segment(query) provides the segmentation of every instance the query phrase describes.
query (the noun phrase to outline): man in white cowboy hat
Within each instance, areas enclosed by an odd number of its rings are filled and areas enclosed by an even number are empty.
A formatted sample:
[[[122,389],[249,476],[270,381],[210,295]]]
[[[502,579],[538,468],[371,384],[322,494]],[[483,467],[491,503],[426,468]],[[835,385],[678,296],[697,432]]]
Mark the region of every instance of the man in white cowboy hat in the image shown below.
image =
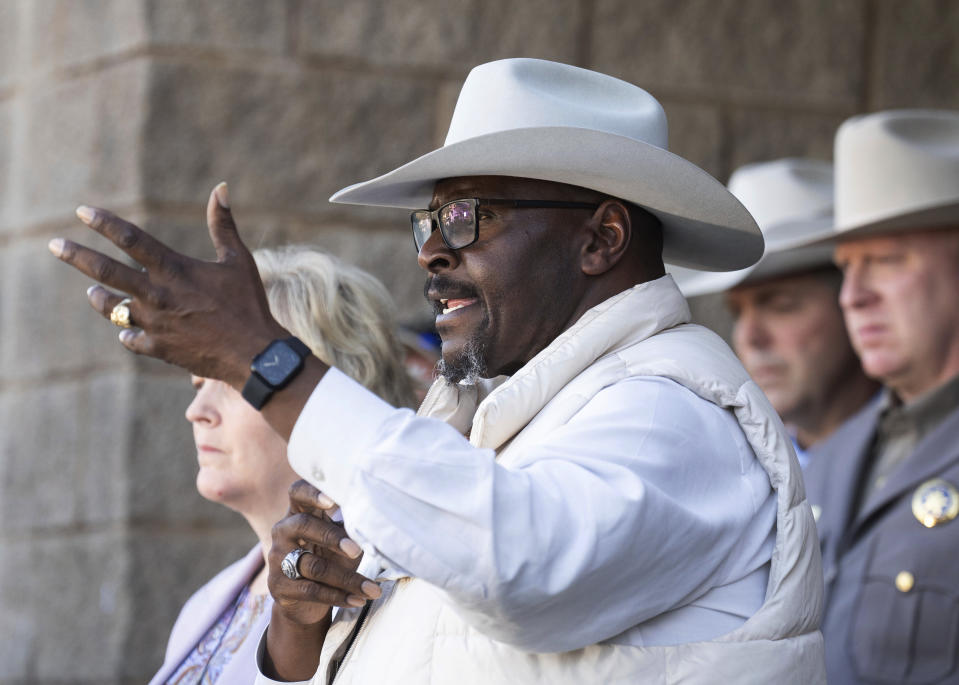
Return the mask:
[[[736,170],[730,177],[729,190],[746,206],[762,229],[766,244],[764,256],[756,265],[734,272],[706,272],[675,267],[670,270],[686,297],[723,292],[733,320],[732,346],[752,378],[757,382],[789,429],[801,466],[808,465],[808,449],[828,436],[876,394],[877,383],[866,376],[848,338],[838,300],[841,275],[832,262],[832,248],[829,244],[805,244],[831,233],[833,223],[833,171],[831,163],[812,159],[789,158],[747,165]]]
[[[269,585],[277,601],[262,647],[264,672],[283,679],[346,683],[824,682],[820,633],[821,579],[814,523],[786,431],[764,396],[719,337],[689,322],[689,309],[661,261],[718,270],[745,268],[762,254],[762,235],[742,205],[708,174],[666,150],[666,120],[660,104],[642,89],[601,74],[551,62],[518,58],[481,65],[466,78],[445,146],[383,176],[336,193],[333,201],[410,207],[414,239],[442,342],[442,373],[416,415],[390,406],[305,351],[270,317],[249,255],[236,234],[223,184],[212,193],[207,216],[220,261],[212,264],[187,259],[105,211],[81,206],[80,219],[118,244],[147,270],[135,270],[70,241],[55,239],[49,247],[57,256],[130,298],[97,286],[88,293],[94,307],[124,326],[120,341],[132,351],[151,354],[243,389],[247,398],[288,442],[291,465],[307,480],[291,492],[292,515],[275,526]],[[323,514],[337,502],[350,538]],[[352,572],[362,548],[362,575]],[[331,622],[330,604],[344,607]]]
[[[828,602],[823,623],[829,680],[836,683],[959,683],[957,631],[959,627],[959,574],[956,567],[959,532],[959,410],[959,116],[959,112],[902,110],[856,117],[843,123],[836,136],[836,262],[844,275],[840,301],[853,344],[867,373],[885,383],[881,401],[869,404],[819,447],[806,476],[810,501],[821,509],[819,524]]]

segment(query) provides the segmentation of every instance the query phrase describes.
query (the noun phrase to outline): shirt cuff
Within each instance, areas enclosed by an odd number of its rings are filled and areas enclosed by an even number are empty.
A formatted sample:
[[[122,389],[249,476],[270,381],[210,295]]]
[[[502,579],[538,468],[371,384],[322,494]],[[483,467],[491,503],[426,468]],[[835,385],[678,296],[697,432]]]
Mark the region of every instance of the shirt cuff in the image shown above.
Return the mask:
[[[303,409],[293,428],[288,445],[288,457],[291,467],[303,478],[338,502],[346,493],[356,466],[351,458],[352,454],[360,452],[375,439],[379,426],[398,410],[337,369],[331,367],[317,385]]]
[[[256,660],[257,674],[253,685],[310,685],[313,680],[299,681],[276,681],[263,675],[263,662],[266,651],[266,641],[267,627],[262,634],[257,648],[255,662]]]

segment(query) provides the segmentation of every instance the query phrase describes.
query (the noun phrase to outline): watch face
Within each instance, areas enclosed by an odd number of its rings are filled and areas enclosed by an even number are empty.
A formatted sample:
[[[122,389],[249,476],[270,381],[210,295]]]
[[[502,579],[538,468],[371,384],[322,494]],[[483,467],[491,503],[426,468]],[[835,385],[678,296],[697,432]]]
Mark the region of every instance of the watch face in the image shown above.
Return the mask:
[[[269,384],[275,386],[281,385],[301,364],[300,356],[283,341],[275,341],[255,359],[253,365],[254,370]]]

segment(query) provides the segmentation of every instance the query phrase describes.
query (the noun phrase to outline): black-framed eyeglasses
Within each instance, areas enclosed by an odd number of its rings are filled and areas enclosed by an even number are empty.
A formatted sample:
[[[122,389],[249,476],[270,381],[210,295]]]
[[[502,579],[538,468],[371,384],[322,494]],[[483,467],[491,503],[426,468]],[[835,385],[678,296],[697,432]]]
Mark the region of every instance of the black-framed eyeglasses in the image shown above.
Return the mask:
[[[411,213],[411,220],[414,243],[418,253],[429,238],[435,228],[438,227],[444,242],[451,249],[462,249],[474,243],[478,238],[478,208],[482,205],[503,205],[514,208],[567,209],[596,209],[601,205],[593,203],[539,200],[492,199],[465,198],[451,201],[434,210],[416,210]]]

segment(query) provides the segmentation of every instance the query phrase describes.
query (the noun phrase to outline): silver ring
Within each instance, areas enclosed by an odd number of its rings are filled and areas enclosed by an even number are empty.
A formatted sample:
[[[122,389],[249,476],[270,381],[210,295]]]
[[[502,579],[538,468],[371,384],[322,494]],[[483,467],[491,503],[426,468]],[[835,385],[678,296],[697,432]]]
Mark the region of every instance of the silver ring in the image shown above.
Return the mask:
[[[298,566],[300,558],[305,554],[312,553],[307,549],[297,548],[287,554],[283,559],[281,563],[281,570],[286,577],[292,580],[304,578],[299,571]]]

